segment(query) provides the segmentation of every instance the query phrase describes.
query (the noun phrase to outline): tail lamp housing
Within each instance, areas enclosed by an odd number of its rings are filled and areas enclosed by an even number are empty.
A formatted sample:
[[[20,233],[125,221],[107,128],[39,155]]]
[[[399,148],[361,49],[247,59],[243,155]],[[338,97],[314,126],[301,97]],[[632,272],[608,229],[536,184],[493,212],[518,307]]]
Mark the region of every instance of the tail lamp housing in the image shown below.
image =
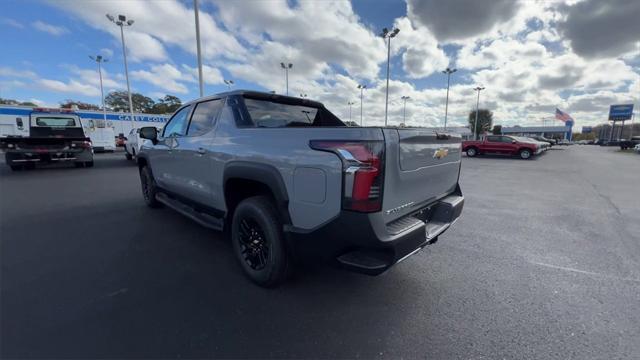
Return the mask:
[[[384,181],[384,141],[346,141],[324,140],[311,140],[310,147],[315,150],[324,151],[335,153],[342,160],[343,188],[342,209],[367,213],[380,211],[382,207],[382,192]]]

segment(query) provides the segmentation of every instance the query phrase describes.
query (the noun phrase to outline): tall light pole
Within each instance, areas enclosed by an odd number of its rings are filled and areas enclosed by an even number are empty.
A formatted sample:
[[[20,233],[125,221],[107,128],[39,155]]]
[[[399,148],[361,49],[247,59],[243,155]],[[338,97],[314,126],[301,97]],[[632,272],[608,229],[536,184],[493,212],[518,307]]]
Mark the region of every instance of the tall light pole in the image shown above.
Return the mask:
[[[406,103],[409,98],[410,100],[410,97],[408,96],[402,96],[401,99],[402,99],[404,103],[403,108],[403,122],[406,126]]]
[[[386,89],[385,112],[385,126],[387,126],[388,114],[388,106],[389,88],[390,66],[390,48],[391,38],[395,37],[400,31],[397,27],[390,30],[388,28],[384,28],[380,35],[383,39],[387,39],[388,43],[387,45],[388,49],[387,73],[386,84]]]
[[[194,5],[195,21],[196,38],[197,48],[197,60],[198,64],[199,84],[199,91],[200,97],[203,97],[204,90],[203,77],[202,63],[201,48],[200,34],[199,19],[199,0],[193,0]]]
[[[477,140],[477,125],[479,109],[479,99],[480,91],[484,90],[486,88],[482,86],[479,86],[473,89],[476,91],[477,91],[477,97],[476,114],[475,119],[473,133],[474,131],[474,140]]]
[[[356,103],[352,101],[348,101],[348,103],[347,103],[349,107],[349,122],[352,122],[352,105]]]
[[[457,69],[454,69],[446,68],[446,70],[441,72],[447,74],[447,90],[446,95],[445,114],[444,129],[446,132],[447,127],[448,107],[449,90],[450,84],[450,78],[451,74],[457,71]]]
[[[128,95],[129,104],[130,118],[132,129],[135,128],[133,108],[132,100],[132,96],[130,88],[130,83],[128,73],[128,68],[126,54],[126,47],[123,30],[124,26],[130,26],[134,24],[134,20],[129,19],[128,21],[125,15],[118,15],[117,21],[114,16],[106,13],[106,17],[112,22],[119,26],[121,31],[121,37],[125,70],[125,74],[126,78]]]
[[[234,84],[234,81],[233,80],[229,80],[225,79],[223,80],[226,85],[227,85],[228,89],[229,91]]]
[[[286,92],[287,97],[288,95],[288,70],[292,68],[292,64],[290,63],[284,64],[286,63],[281,62],[281,66],[285,71]]]
[[[363,126],[363,92],[366,87],[367,89],[367,85],[361,84],[360,83],[357,87],[359,90],[360,88],[360,126]]]

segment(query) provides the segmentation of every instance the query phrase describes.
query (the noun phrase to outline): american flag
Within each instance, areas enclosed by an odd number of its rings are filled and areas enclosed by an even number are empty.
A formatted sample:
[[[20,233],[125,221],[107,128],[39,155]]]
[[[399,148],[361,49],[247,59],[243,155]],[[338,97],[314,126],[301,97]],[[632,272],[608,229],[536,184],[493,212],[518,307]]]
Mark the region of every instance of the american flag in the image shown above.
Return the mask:
[[[564,112],[557,108],[556,109],[555,114],[555,118],[558,120],[565,122],[569,121],[573,121],[573,118],[568,114]]]

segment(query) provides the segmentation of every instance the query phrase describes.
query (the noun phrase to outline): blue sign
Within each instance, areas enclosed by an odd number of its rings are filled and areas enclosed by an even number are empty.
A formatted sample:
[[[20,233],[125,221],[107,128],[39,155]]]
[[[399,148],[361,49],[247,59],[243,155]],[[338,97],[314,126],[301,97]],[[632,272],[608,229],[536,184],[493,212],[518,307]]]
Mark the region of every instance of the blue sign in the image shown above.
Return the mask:
[[[583,134],[588,134],[593,132],[593,127],[589,126],[583,126],[581,132]]]
[[[633,112],[633,104],[624,104],[620,105],[610,105],[609,120],[612,121],[619,121],[630,120],[632,116]]]

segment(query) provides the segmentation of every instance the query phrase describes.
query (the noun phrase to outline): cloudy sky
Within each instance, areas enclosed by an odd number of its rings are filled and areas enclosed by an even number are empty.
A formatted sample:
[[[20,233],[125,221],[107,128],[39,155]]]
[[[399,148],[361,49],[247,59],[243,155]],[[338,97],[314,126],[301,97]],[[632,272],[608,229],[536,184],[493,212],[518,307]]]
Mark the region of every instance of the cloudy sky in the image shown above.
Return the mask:
[[[401,31],[391,42],[391,72],[389,118],[391,124],[402,122],[402,96],[409,96],[406,107],[407,124],[441,126],[444,116],[447,77],[440,71],[452,66],[459,70],[451,76],[449,122],[463,125],[468,112],[475,107],[475,85],[487,87],[480,95],[481,107],[492,109],[497,124],[542,125],[545,118],[551,119],[556,106],[572,115],[579,126],[604,122],[610,104],[632,102],[640,107],[640,0],[533,1],[491,0],[414,0],[340,1],[252,0],[242,1],[202,0],[200,17],[204,63],[205,90],[208,94],[226,90],[223,79],[234,79],[236,87],[284,93],[285,84],[280,62],[293,63],[289,78],[290,95],[304,94],[321,101],[345,120],[349,118],[349,101],[353,101],[353,120],[359,121],[359,83],[369,86],[364,93],[364,125],[381,124],[384,120],[384,100],[387,46],[379,34],[382,28],[395,26]],[[110,60],[105,65],[105,91],[122,90],[125,86],[120,31],[104,14],[125,14],[136,22],[125,30],[132,90],[156,98],[172,93],[185,101],[198,96],[194,15],[192,0],[124,1],[30,1],[4,0],[0,2],[0,33],[4,50],[0,60],[0,97],[53,105],[68,98],[99,104],[101,98],[95,64],[87,56],[101,54]]]

